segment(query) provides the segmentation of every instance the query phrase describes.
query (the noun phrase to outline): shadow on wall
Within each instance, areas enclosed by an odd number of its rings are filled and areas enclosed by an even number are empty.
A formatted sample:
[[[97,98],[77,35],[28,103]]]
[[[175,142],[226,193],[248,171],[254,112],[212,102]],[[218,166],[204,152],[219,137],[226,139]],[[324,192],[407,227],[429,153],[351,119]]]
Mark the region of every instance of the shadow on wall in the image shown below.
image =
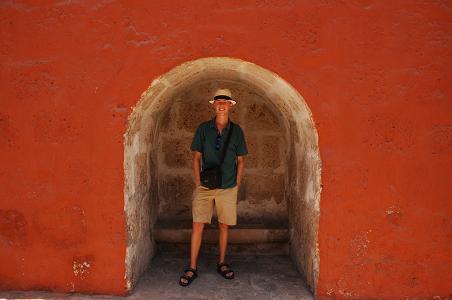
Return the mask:
[[[190,143],[197,125],[213,116],[207,102],[213,89],[220,85],[228,84],[239,102],[230,119],[237,122],[244,128],[250,153],[246,160],[245,183],[245,193],[240,196],[239,204],[240,218],[248,219],[259,218],[270,218],[289,221],[291,257],[309,286],[315,292],[318,277],[319,257],[317,241],[320,193],[320,180],[321,164],[319,155],[317,135],[311,114],[304,100],[297,91],[277,75],[254,64],[233,58],[205,58],[185,63],[156,79],[142,96],[130,116],[125,138],[124,168],[125,176],[124,190],[127,231],[126,275],[129,291],[134,286],[155,252],[153,230],[157,218],[190,219],[190,203],[193,186],[192,179]]]

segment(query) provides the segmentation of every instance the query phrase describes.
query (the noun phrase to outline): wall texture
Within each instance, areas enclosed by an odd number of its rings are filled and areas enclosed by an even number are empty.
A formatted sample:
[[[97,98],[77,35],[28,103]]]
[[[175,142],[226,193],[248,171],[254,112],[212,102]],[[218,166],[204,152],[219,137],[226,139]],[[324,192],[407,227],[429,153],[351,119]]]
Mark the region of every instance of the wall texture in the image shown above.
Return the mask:
[[[98,1],[64,1],[38,5],[33,1],[2,1],[0,24],[0,160],[0,289],[40,289],[121,294],[126,291],[125,270],[125,231],[124,208],[123,137],[128,116],[142,93],[157,76],[186,61],[202,57],[229,56],[253,62],[277,73],[302,94],[312,112],[317,127],[322,165],[322,188],[319,230],[320,272],[317,290],[319,297],[353,298],[374,297],[446,297],[451,294],[452,271],[451,246],[452,111],[451,94],[452,5],[446,1],[378,1],[366,0],[320,1],[243,1],[239,2],[187,1]]]

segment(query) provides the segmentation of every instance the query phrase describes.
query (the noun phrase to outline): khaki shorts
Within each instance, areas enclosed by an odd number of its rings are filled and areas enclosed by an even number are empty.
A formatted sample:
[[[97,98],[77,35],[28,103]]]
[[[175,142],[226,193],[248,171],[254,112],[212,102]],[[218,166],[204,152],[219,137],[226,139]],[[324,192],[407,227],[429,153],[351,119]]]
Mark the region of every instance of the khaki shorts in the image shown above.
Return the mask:
[[[214,203],[215,205],[219,223],[230,225],[236,225],[237,219],[237,195],[238,187],[236,186],[232,188],[224,189],[210,189],[199,185],[195,190],[193,196],[192,206],[193,222],[209,223],[210,225],[212,216]]]

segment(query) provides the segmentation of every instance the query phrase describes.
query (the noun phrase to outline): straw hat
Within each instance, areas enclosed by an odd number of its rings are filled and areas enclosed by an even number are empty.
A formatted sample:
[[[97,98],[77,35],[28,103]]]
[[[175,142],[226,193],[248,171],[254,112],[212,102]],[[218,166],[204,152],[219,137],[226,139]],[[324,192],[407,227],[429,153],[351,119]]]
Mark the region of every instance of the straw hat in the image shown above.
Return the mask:
[[[216,90],[213,96],[213,99],[209,100],[209,103],[213,104],[215,100],[227,100],[233,104],[231,105],[235,105],[236,103],[236,101],[232,99],[232,95],[230,90],[228,89],[220,89]]]

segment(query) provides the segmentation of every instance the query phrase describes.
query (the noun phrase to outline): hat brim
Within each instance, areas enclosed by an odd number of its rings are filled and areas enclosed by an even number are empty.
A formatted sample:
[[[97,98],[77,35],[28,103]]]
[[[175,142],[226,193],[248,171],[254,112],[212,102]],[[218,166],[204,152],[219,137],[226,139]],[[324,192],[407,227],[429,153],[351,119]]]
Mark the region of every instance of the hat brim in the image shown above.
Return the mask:
[[[236,103],[236,101],[232,100],[226,100],[232,103],[232,105],[235,105]],[[217,100],[209,100],[209,103],[212,104]],[[226,99],[222,99],[220,100],[224,100]]]

